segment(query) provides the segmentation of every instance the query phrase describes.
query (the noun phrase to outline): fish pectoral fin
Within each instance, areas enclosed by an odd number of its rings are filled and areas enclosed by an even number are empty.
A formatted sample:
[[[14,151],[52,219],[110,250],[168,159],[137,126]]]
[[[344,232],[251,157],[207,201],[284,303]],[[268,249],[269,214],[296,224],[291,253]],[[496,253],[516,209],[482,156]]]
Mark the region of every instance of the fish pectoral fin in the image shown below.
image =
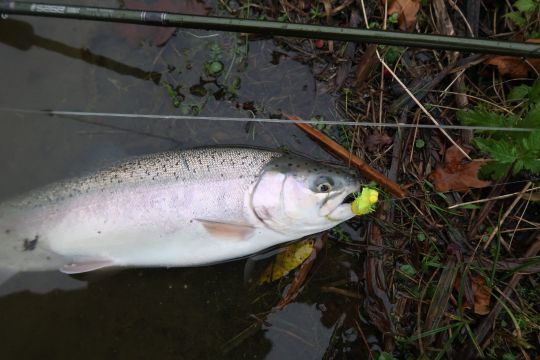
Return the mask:
[[[60,271],[67,274],[75,274],[87,272],[107,267],[113,266],[116,264],[112,260],[108,259],[91,259],[89,260],[83,260],[75,262],[70,263],[65,265],[60,268]]]
[[[213,236],[221,239],[230,240],[245,240],[253,233],[255,229],[253,226],[246,224],[242,224],[222,222],[213,220],[195,219],[196,221],[200,222],[208,233]]]

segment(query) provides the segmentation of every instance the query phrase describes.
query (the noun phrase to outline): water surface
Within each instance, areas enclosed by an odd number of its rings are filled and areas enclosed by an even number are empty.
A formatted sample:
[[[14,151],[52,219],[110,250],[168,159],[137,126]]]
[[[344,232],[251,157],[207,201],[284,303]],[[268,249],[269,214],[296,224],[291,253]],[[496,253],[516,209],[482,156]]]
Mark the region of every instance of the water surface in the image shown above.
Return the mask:
[[[287,280],[261,288],[248,287],[244,282],[244,260],[206,267],[173,269],[131,269],[114,273],[102,273],[74,278],[58,273],[19,274],[0,287],[0,359],[29,359],[45,356],[58,359],[134,358],[185,359],[227,357],[233,358],[308,359],[320,358],[338,345],[339,353],[359,355],[365,350],[354,323],[343,320],[347,311],[357,311],[360,301],[320,290],[325,286],[337,284],[356,292],[360,286],[360,257],[333,244],[325,250],[303,292],[296,301],[281,311],[268,312],[279,300]],[[189,106],[188,113],[208,116],[265,117],[285,112],[307,118],[315,116],[333,118],[331,97],[317,95],[316,84],[310,67],[295,60],[295,54],[279,48],[269,38],[244,43],[235,34],[180,30],[162,47],[156,47],[144,38],[130,39],[122,25],[80,21],[14,16],[0,22],[1,108],[40,109],[151,114],[185,114],[186,106],[175,107],[168,87],[180,89],[183,103]],[[274,148],[283,147],[321,159],[332,159],[294,126],[282,124],[167,120],[56,117],[40,114],[1,111],[0,116],[0,201],[53,181],[85,173],[135,155],[196,146],[232,144]],[[205,74],[205,65],[216,57],[217,48],[225,71],[213,82]],[[242,342],[232,347],[230,341],[257,322],[256,318],[265,319],[264,323]],[[240,87],[225,96],[219,94],[220,86],[230,86],[240,79]],[[373,341],[373,332],[362,322],[364,334]],[[118,3],[100,1],[99,5],[117,7]]]

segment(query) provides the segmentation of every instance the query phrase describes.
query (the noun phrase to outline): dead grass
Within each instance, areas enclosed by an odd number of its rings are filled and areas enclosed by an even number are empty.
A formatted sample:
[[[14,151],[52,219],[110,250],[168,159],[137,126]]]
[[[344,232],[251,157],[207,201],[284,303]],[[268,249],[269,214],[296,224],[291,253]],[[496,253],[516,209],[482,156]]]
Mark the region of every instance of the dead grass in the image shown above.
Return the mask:
[[[337,290],[359,305],[357,314],[367,318],[378,331],[380,349],[397,358],[476,358],[534,359],[538,356],[539,304],[538,280],[540,231],[538,224],[540,209],[528,196],[539,181],[526,173],[506,177],[486,188],[456,192],[438,193],[428,179],[428,175],[443,161],[446,150],[453,144],[459,148],[470,143],[475,134],[470,130],[452,131],[419,129],[385,130],[379,127],[347,129],[348,150],[411,193],[404,199],[395,199],[388,195],[377,213],[371,217],[362,244],[348,242],[346,246],[367,255],[362,288],[356,294]],[[485,62],[488,57],[457,53],[322,41],[280,38],[275,40],[283,46],[298,52],[298,60],[312,64],[320,90],[340,95],[336,103],[336,112],[347,121],[426,123],[457,125],[456,109],[487,103],[506,111],[511,111],[506,100],[510,87],[523,83],[530,84],[532,78],[512,79]],[[399,1],[408,9],[396,17],[387,14],[388,8],[397,4],[372,0],[358,1],[292,1],[282,0],[269,7],[267,2],[260,2],[251,15],[291,22],[318,23],[327,25],[409,29],[418,32],[514,39],[540,29],[538,17],[530,16],[526,28],[517,26],[502,15],[512,10],[509,3],[494,4],[480,1],[445,2],[441,0],[421,4],[416,14],[407,6],[415,1]],[[372,359],[381,355],[366,341],[361,328],[356,326]],[[474,151],[470,158],[479,157]]]

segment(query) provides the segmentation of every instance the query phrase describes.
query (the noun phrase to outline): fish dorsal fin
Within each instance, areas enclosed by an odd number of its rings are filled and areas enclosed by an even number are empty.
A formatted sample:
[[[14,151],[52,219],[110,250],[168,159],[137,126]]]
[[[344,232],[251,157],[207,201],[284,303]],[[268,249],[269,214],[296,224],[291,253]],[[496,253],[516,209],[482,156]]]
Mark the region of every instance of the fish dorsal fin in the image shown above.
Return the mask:
[[[113,266],[116,264],[112,260],[108,259],[90,259],[84,260],[74,262],[67,264],[60,268],[60,271],[67,274],[75,274],[87,272],[107,267]]]
[[[194,219],[202,224],[206,231],[211,235],[218,238],[228,240],[245,240],[253,233],[255,229],[253,226],[246,224],[241,224],[224,222],[212,220],[198,219]]]

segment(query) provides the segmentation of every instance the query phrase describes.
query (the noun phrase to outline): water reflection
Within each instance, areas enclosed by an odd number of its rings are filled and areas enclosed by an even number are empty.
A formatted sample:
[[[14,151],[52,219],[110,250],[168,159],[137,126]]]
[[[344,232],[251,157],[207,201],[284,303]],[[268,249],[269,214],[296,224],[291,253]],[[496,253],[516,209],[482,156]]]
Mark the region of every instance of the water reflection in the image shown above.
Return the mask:
[[[300,303],[292,303],[279,312],[269,315],[266,319],[272,326],[265,329],[265,337],[270,340],[273,344],[269,353],[267,354],[266,359],[321,359],[325,353],[330,341],[333,331],[333,324],[326,326],[321,323],[322,314],[317,305]]]
[[[78,290],[86,288],[87,282],[83,280],[78,280],[73,277],[69,276],[58,271],[52,271],[50,272],[32,272],[18,273],[4,283],[0,285],[0,297],[15,293],[27,291],[37,294],[45,294],[55,290],[69,291],[74,290]]]
[[[144,80],[150,80],[156,84],[160,84],[161,74],[153,71],[149,72],[136,67],[125,64],[105,56],[95,54],[87,48],[76,48],[54,40],[39,36],[35,34],[32,26],[28,23],[21,21],[8,18],[0,21],[0,42],[23,51],[27,51],[33,46],[52,51],[67,57],[81,60],[91,65],[102,67],[122,75],[127,75]]]

